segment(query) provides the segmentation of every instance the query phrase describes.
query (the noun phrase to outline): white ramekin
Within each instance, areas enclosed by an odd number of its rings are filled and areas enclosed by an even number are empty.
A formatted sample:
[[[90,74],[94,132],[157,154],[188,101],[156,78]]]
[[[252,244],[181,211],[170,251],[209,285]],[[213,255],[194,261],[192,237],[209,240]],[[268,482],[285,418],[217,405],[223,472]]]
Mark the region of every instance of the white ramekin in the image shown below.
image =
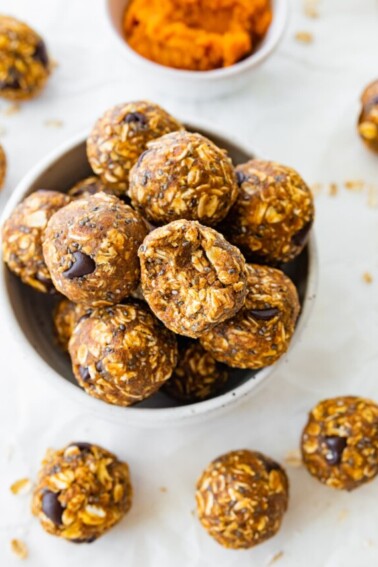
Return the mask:
[[[136,53],[127,43],[124,37],[122,26],[123,15],[129,0],[104,0],[107,19],[113,35],[121,51],[127,59],[139,69],[146,85],[178,98],[197,100],[205,100],[228,94],[236,91],[252,80],[253,70],[272,54],[279,42],[286,27],[288,12],[288,0],[272,0],[273,20],[265,37],[254,53],[238,63],[230,67],[208,71],[189,71],[170,68],[150,61]]]
[[[60,390],[62,396],[68,396],[103,418],[122,423],[148,427],[179,425],[208,418],[234,406],[242,400],[253,393],[273,375],[286,356],[275,364],[256,373],[236,370],[232,380],[243,372],[244,382],[207,401],[183,406],[159,407],[170,403],[164,395],[158,393],[147,401],[134,407],[125,408],[110,405],[88,395],[76,383],[70,370],[68,357],[55,348],[52,336],[50,298],[25,286],[0,262],[0,303],[2,307],[1,323],[4,331],[2,337],[4,352],[13,352],[15,371],[21,374],[27,370],[30,380],[46,379]],[[19,202],[36,189],[66,190],[77,181],[91,173],[85,151],[86,134],[81,133],[51,153],[31,170],[18,184],[6,205],[1,218],[1,225]],[[308,320],[315,297],[318,270],[315,240],[312,234],[307,248],[294,263],[297,276],[301,282],[302,309],[291,347],[297,342]],[[228,150],[235,163],[241,163],[252,157],[254,152],[229,137],[204,124],[199,125],[190,120],[183,120],[189,130],[201,132]]]

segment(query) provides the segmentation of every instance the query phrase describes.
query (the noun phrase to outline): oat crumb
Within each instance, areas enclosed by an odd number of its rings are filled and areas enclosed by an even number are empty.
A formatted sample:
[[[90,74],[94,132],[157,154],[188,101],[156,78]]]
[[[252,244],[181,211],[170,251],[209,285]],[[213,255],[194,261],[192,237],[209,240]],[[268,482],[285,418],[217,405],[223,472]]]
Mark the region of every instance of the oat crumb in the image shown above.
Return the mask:
[[[323,187],[321,183],[314,183],[310,188],[313,195],[315,196],[319,195],[322,191]]]
[[[305,31],[297,31],[295,35],[295,40],[301,43],[308,44],[313,43],[314,39],[314,37],[312,33]]]
[[[53,71],[60,66],[58,61],[54,59],[51,59],[50,62],[50,70]]]
[[[343,522],[349,515],[349,511],[346,509],[341,509],[338,515],[338,522]]]
[[[298,449],[294,449],[296,450],[289,451],[286,455],[284,459],[285,464],[290,467],[294,468],[298,468],[302,466],[302,460],[300,451]]]
[[[167,492],[167,488],[163,486],[160,487],[160,491],[161,493],[165,493]]]
[[[63,121],[56,119],[49,119],[44,123],[46,127],[59,128],[61,128],[63,125]]]
[[[373,282],[373,278],[370,272],[365,272],[362,276],[363,281],[367,284],[371,284]]]
[[[365,185],[364,181],[362,180],[346,180],[344,184],[346,189],[353,191],[361,191],[364,189]]]
[[[367,203],[370,208],[377,208],[378,206],[378,190],[377,186],[373,185],[369,185],[368,188],[368,196]]]
[[[10,543],[12,552],[20,559],[26,559],[28,555],[28,551],[26,546],[24,542],[18,539],[12,539]]]
[[[10,116],[18,113],[21,109],[21,105],[18,103],[10,103],[3,111],[3,115],[8,116]]]
[[[26,494],[30,491],[32,484],[29,478],[23,478],[14,482],[10,487],[11,492],[15,495],[22,495]]]
[[[276,553],[271,557],[266,565],[269,567],[276,563],[278,561],[284,556],[284,552],[282,551],[280,551]]]
[[[336,196],[338,193],[338,187],[336,183],[331,183],[329,186],[329,191],[328,191],[330,196]]]

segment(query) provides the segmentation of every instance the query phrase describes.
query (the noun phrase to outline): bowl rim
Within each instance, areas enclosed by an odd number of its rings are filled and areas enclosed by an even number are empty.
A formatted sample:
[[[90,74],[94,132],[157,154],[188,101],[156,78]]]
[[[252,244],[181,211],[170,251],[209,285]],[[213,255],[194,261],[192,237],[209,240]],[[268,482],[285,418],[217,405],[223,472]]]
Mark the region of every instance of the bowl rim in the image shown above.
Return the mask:
[[[318,279],[318,258],[315,237],[312,229],[308,243],[308,261],[307,286],[300,317],[288,351],[276,363],[257,372],[255,377],[225,393],[205,401],[175,407],[159,408],[148,408],[135,406],[125,407],[108,404],[89,395],[83,390],[63,377],[46,362],[38,353],[26,337],[19,324],[8,296],[6,281],[8,271],[3,261],[0,262],[0,299],[3,309],[3,321],[6,321],[7,331],[4,338],[17,345],[17,349],[24,348],[23,358],[29,357],[31,372],[56,385],[57,389],[79,404],[101,417],[115,422],[148,427],[188,423],[195,417],[214,414],[224,408],[233,406],[266,382],[286,359],[299,338],[310,316],[316,294]],[[7,201],[0,217],[1,227],[16,206],[26,196],[36,179],[67,153],[84,142],[88,136],[88,130],[75,135],[52,151],[35,165],[20,181]],[[242,151],[252,156],[256,152],[242,142],[236,140],[234,136],[230,135],[208,123],[181,116],[182,122],[194,130],[204,131],[229,141]]]
[[[266,40],[257,49],[244,59],[228,67],[204,71],[196,71],[173,68],[157,63],[142,56],[132,49],[116,27],[111,14],[110,6],[111,0],[104,0],[106,7],[106,21],[119,46],[132,62],[146,68],[146,70],[153,71],[174,79],[181,79],[193,81],[220,80],[244,73],[247,70],[260,64],[275,50],[282,38],[287,25],[289,9],[288,0],[271,0],[273,5],[273,16],[272,21],[266,35]],[[127,0],[122,0],[126,7]]]

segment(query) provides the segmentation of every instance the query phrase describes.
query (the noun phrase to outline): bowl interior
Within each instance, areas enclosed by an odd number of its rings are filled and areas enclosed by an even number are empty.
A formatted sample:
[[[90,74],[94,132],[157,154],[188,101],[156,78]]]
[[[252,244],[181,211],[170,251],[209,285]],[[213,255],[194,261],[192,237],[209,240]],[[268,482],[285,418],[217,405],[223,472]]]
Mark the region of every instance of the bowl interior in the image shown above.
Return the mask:
[[[58,298],[40,293],[25,285],[6,269],[4,274],[6,290],[14,315],[26,338],[38,354],[50,368],[63,378],[79,388],[73,376],[68,355],[60,351],[55,342],[52,321],[52,312]],[[27,193],[21,196],[20,200],[37,189],[46,189],[66,191],[76,182],[92,173],[86,155],[86,145],[84,138],[61,155],[33,180],[28,189]],[[297,288],[302,306],[307,293],[309,268],[309,250],[307,246],[304,251],[292,262],[283,267],[284,271],[290,276]],[[210,138],[219,146],[227,150],[235,164],[243,163],[253,156],[238,145],[222,137],[206,130],[187,125],[187,129],[198,131]],[[219,395],[232,391],[238,386],[255,377],[259,373],[249,370],[232,370],[230,379],[223,390]],[[163,392],[159,392],[152,397],[137,405],[138,408],[165,408],[181,406],[169,398]]]
[[[204,79],[210,76],[214,78],[237,73],[245,68],[250,66],[254,60],[259,61],[263,59],[280,38],[286,23],[287,9],[286,0],[271,0],[272,10],[273,16],[271,24],[264,37],[251,54],[229,67],[205,71],[189,71],[167,67],[149,60],[141,56],[130,47],[125,39],[123,27],[123,18],[125,10],[130,0],[106,0],[108,15],[113,28],[117,35],[119,40],[123,43],[125,48],[134,59],[149,66],[167,74],[175,73],[175,75],[186,76],[192,79]]]

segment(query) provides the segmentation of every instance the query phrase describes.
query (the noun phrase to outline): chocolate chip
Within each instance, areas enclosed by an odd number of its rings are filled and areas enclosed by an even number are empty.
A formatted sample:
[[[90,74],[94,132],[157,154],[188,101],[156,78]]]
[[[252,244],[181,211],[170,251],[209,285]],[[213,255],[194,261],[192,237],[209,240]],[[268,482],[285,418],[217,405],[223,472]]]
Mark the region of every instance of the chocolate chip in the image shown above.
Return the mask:
[[[325,443],[329,451],[326,456],[327,462],[332,465],[337,465],[341,463],[342,456],[343,452],[347,445],[347,438],[343,437],[335,436],[326,436],[325,439]]]
[[[308,235],[312,226],[312,220],[311,220],[302,227],[297,233],[293,235],[292,240],[291,238],[292,242],[295,246],[302,247],[306,243]]]
[[[96,361],[95,367],[97,372],[102,373],[104,371],[104,367],[103,366],[102,361],[98,361],[97,363]]]
[[[74,446],[78,448],[81,451],[86,452],[91,450],[92,449],[92,445],[86,442],[73,442],[69,445],[72,446]]]
[[[132,112],[130,113],[129,113],[125,116],[124,121],[126,123],[135,123],[139,125],[143,128],[147,125],[147,121],[146,116],[139,112]]]
[[[85,543],[89,543],[87,544],[94,542],[96,539],[95,535],[90,537],[82,539],[76,538],[78,539],[73,539],[69,540],[70,542],[78,544]]]
[[[36,47],[33,55],[33,59],[40,62],[45,68],[47,68],[49,63],[49,60],[46,48],[46,46],[43,40],[40,40]]]
[[[275,317],[279,313],[279,309],[274,307],[270,307],[272,308],[259,309],[251,310],[249,312],[255,319],[260,320],[266,321],[271,319]]]
[[[58,526],[62,524],[62,516],[64,509],[58,499],[59,493],[55,493],[47,489],[42,496],[42,511],[54,524]]]
[[[240,171],[236,171],[237,182],[239,186],[241,186],[243,182],[247,180],[247,177],[244,172]]]
[[[89,381],[91,378],[88,367],[79,366],[78,370],[81,377],[84,382]]]
[[[71,279],[82,277],[89,274],[93,273],[96,269],[96,265],[93,259],[88,255],[80,251],[72,253],[75,261],[70,268],[63,272],[63,274],[66,278]]]
[[[11,67],[8,72],[8,76],[7,76],[6,80],[4,80],[0,81],[0,90],[9,89],[19,90],[21,88],[20,81],[20,75],[18,71],[18,70],[13,67]]]

